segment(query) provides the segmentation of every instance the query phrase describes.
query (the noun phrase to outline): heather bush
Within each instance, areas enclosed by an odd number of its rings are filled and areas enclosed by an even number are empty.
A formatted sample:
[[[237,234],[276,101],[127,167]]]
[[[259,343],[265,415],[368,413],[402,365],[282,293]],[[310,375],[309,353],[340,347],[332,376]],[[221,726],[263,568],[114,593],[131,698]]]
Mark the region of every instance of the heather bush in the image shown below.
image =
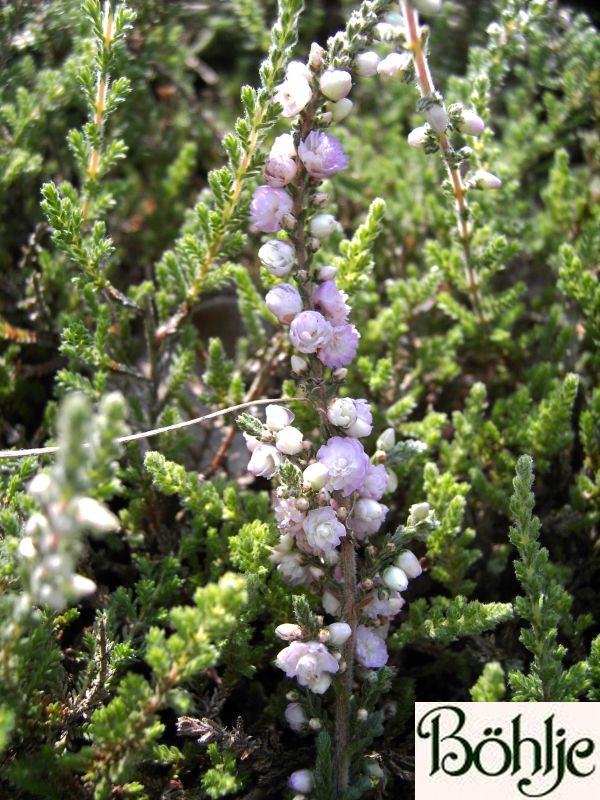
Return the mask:
[[[414,700],[594,701],[600,699],[599,570],[597,533],[600,516],[600,307],[599,36],[589,15],[554,0],[270,2],[161,2],[157,0],[18,0],[0,5],[0,571],[0,796],[17,800],[261,798],[412,798]]]

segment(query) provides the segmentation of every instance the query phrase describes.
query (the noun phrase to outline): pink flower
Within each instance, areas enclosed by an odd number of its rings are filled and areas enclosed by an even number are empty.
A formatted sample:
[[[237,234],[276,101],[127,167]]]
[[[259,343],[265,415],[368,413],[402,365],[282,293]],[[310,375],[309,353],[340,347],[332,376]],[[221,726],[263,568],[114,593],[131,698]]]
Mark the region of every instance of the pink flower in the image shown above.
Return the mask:
[[[315,642],[294,642],[277,654],[276,665],[285,672],[287,677],[296,678],[301,686],[305,686],[311,691],[317,694],[323,694],[330,686],[332,679],[331,675],[338,672],[339,666],[337,661],[322,643]]]
[[[332,327],[330,336],[320,348],[317,354],[320,361],[326,366],[335,369],[346,366],[351,363],[355,356],[357,351],[360,335],[354,325],[348,324],[343,324]]]
[[[361,665],[367,668],[381,668],[388,662],[388,654],[386,645],[384,640],[371,629],[363,625],[359,625],[356,631],[355,640],[355,650],[357,659]]]
[[[284,156],[270,156],[265,160],[264,173],[265,180],[269,186],[277,188],[282,188],[292,181],[296,174],[297,168],[297,163],[291,158]]]
[[[317,454],[318,461],[325,465],[329,472],[329,479],[326,487],[330,490],[341,490],[344,497],[348,497],[351,493],[364,484],[369,467],[369,459],[361,443],[355,439],[348,437],[340,437],[336,436],[329,439],[327,443],[320,448]]]
[[[323,179],[330,176],[347,167],[350,160],[345,154],[339,141],[334,137],[322,131],[311,131],[298,147],[298,154],[310,176],[317,179]]]
[[[321,556],[326,556],[340,544],[341,540],[346,534],[346,530],[343,524],[339,522],[334,510],[329,506],[327,506],[309,511],[303,523],[303,527],[309,546]]]
[[[291,197],[284,189],[264,185],[256,188],[250,206],[251,221],[256,230],[268,233],[278,232],[282,227],[281,222],[283,217],[292,211],[293,201]]]
[[[339,325],[345,323],[350,312],[350,307],[346,304],[347,295],[339,291],[334,280],[326,280],[317,287],[313,294],[312,298],[315,306],[325,317],[330,322],[335,325]]]
[[[304,311],[294,318],[290,328],[290,342],[296,349],[303,353],[314,353],[328,342],[331,336],[332,330],[331,326],[320,313],[313,311]]]
[[[361,539],[369,535],[376,533],[382,525],[388,510],[387,507],[370,498],[360,498],[356,503],[348,520],[348,525],[353,531],[357,537]]]
[[[386,490],[389,478],[384,465],[381,464],[377,465],[370,465],[364,484],[360,488],[361,497],[365,498],[369,498],[373,500],[380,500]]]

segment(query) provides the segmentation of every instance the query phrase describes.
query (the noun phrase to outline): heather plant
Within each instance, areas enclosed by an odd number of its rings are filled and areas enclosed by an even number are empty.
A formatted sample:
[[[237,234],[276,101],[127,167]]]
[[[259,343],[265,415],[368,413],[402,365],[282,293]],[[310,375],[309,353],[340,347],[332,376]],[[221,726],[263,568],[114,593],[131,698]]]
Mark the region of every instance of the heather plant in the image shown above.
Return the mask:
[[[154,0],[22,0],[0,6],[0,404],[0,651],[0,795],[15,798],[313,798],[317,800],[413,796],[412,713],[414,700],[594,701],[600,696],[597,524],[600,511],[600,395],[597,387],[599,214],[598,33],[589,17],[553,0],[432,1],[162,3]]]

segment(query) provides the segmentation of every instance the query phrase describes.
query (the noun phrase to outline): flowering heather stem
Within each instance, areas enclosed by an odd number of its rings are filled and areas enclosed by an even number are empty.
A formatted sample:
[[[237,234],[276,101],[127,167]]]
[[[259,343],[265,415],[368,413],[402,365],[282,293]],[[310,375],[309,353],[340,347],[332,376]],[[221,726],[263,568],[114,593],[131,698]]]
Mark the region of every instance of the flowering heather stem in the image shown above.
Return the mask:
[[[340,563],[343,579],[343,590],[341,619],[350,626],[352,633],[345,645],[343,653],[346,667],[337,692],[335,708],[335,730],[333,768],[336,796],[340,797],[348,787],[350,762],[349,753],[350,719],[350,702],[353,684],[355,637],[358,613],[356,598],[356,554],[353,541],[349,536],[342,541],[340,556]]]
[[[446,132],[437,133],[441,151],[447,168],[455,198],[458,229],[463,249],[467,287],[471,296],[473,307],[481,324],[486,322],[482,308],[479,276],[472,262],[471,245],[471,231],[469,221],[470,213],[466,197],[466,191],[458,169],[451,161],[449,157],[452,149]],[[407,34],[407,45],[412,53],[419,90],[422,97],[433,96],[436,90],[422,42],[422,31],[419,24],[418,13],[407,0],[403,0],[402,5]]]

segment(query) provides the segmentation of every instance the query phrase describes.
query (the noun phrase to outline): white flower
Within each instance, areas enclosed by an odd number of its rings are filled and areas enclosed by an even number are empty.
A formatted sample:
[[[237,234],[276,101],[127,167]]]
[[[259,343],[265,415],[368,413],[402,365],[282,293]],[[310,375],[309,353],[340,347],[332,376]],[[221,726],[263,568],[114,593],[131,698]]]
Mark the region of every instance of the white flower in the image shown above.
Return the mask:
[[[338,272],[337,268],[331,265],[325,265],[319,269],[317,277],[319,281],[324,281],[331,280],[335,278]]]
[[[18,546],[18,552],[21,557],[28,560],[32,559],[37,555],[37,551],[32,538],[28,536],[22,538]]]
[[[385,452],[389,452],[393,448],[395,444],[395,432],[393,428],[386,428],[378,438],[376,443],[377,449]]]
[[[388,510],[387,507],[370,498],[360,498],[355,505],[348,521],[348,525],[359,539],[369,535],[376,533],[382,525]]]
[[[276,432],[281,430],[292,423],[294,419],[294,414],[286,407],[282,405],[271,404],[266,407],[266,425],[271,431]]]
[[[292,371],[296,374],[300,375],[305,373],[308,369],[308,363],[305,359],[300,356],[292,355],[291,358],[291,365]]]
[[[427,139],[429,129],[428,126],[421,126],[412,130],[409,134],[407,138],[408,144],[413,147],[416,148],[422,147]]]
[[[270,157],[287,157],[292,158],[296,156],[296,150],[294,143],[293,135],[290,133],[285,133],[276,137],[269,153]]]
[[[99,533],[103,533],[120,529],[120,520],[101,503],[90,497],[77,497],[72,502],[69,509],[73,512],[76,521],[80,525]]]
[[[355,423],[357,419],[357,410],[354,401],[350,398],[336,398],[329,406],[327,412],[327,416],[331,424],[344,429]]]
[[[374,76],[377,72],[377,65],[379,64],[380,58],[376,52],[372,51],[366,51],[358,55],[354,61],[357,74],[362,77],[369,77]]]
[[[311,691],[317,694],[323,694],[330,686],[332,679],[332,674],[339,672],[339,664],[323,644],[316,642],[296,642],[292,643],[278,654],[275,664],[286,673],[287,677],[296,678],[301,686],[305,686]]]
[[[52,481],[50,477],[47,473],[38,473],[29,484],[28,489],[29,493],[37,497],[44,497],[48,494],[52,486]]]
[[[352,79],[350,73],[344,70],[336,69],[328,69],[320,76],[319,85],[322,93],[330,100],[335,102],[347,96],[350,91],[352,84]]]
[[[495,190],[500,188],[502,185],[502,180],[490,172],[483,170],[479,170],[470,178],[470,183],[478,189],[491,189]]]
[[[473,111],[468,109],[466,110],[462,110],[461,114],[461,118],[458,126],[462,132],[468,135],[479,137],[485,129],[485,123],[482,118]]]
[[[349,436],[360,438],[370,435],[372,431],[372,414],[370,405],[365,399],[358,399],[353,401],[357,415],[357,419],[347,427],[346,431]]]
[[[320,554],[327,555],[340,544],[342,537],[346,535],[346,530],[343,524],[339,522],[334,510],[328,506],[309,511],[303,523],[303,528],[309,545]]]
[[[431,509],[430,505],[426,501],[421,503],[413,504],[409,509],[409,515],[407,521],[408,525],[415,525],[419,522],[427,520]]]
[[[419,561],[411,551],[407,550],[401,552],[395,561],[395,565],[405,573],[409,579],[414,579],[422,574],[422,568]]]
[[[330,214],[318,214],[310,221],[309,226],[310,232],[312,236],[318,239],[323,239],[331,235],[339,229],[339,224],[334,216]]]
[[[382,580],[386,587],[394,591],[403,591],[407,589],[408,585],[408,578],[405,572],[397,566],[390,566],[382,574]]]
[[[303,482],[309,484],[314,491],[318,491],[325,486],[329,478],[329,471],[326,466],[319,462],[315,462],[306,467],[303,473]]]
[[[322,600],[322,604],[325,611],[332,616],[336,616],[339,612],[341,608],[341,605],[337,598],[329,591],[325,590],[323,594]]]
[[[283,106],[282,116],[286,117],[290,117],[294,116],[302,111],[312,98],[312,92],[309,81],[310,77],[310,72],[306,66],[302,62],[292,61],[288,65],[285,80],[277,88],[274,99]]]
[[[258,256],[261,262],[270,274],[276,277],[284,277],[291,271],[295,263],[295,251],[293,247],[289,242],[278,239],[268,241],[258,250]]]
[[[259,476],[269,479],[273,477],[283,462],[283,456],[275,447],[265,444],[260,444],[252,453],[248,466],[248,471],[258,477]]]
[[[329,645],[338,648],[345,644],[345,643],[350,637],[352,633],[352,629],[347,623],[341,622],[337,622],[326,626],[329,633],[329,637],[328,641]]]
[[[276,446],[279,451],[287,455],[296,455],[302,451],[303,436],[300,430],[292,426],[287,426],[276,433]]]
[[[435,103],[428,108],[425,112],[426,119],[433,130],[438,133],[442,133],[447,129],[449,122],[448,114],[442,105]]]
[[[250,453],[253,453],[254,451],[261,443],[259,439],[244,432],[243,435],[247,447]]]
[[[97,588],[96,584],[90,579],[78,574],[76,574],[71,577],[71,587],[74,593],[79,596],[86,596],[94,593]]]
[[[328,103],[327,106],[332,116],[333,121],[337,123],[341,122],[348,117],[352,110],[353,104],[351,100],[347,98],[343,98],[333,103]]]
[[[385,493],[389,494],[393,494],[397,490],[399,482],[396,473],[388,469],[387,474],[388,478],[388,482],[386,488]]]
[[[290,623],[285,623],[276,627],[275,634],[281,639],[287,641],[293,641],[302,638],[303,633],[302,629],[299,625]]]
[[[377,73],[384,78],[402,77],[411,61],[411,55],[408,53],[402,53],[392,52],[379,62],[377,69]]]

